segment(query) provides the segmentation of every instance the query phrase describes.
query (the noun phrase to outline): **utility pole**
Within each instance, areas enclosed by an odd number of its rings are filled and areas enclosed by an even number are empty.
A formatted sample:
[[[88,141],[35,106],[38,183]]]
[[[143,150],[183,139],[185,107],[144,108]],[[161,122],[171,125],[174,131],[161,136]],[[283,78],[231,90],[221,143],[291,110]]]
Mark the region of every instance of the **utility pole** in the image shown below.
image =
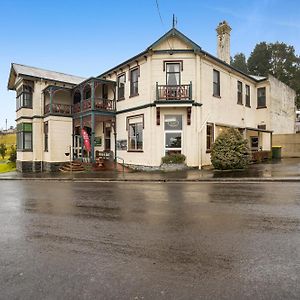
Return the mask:
[[[6,119],[6,132],[7,130],[7,117]]]

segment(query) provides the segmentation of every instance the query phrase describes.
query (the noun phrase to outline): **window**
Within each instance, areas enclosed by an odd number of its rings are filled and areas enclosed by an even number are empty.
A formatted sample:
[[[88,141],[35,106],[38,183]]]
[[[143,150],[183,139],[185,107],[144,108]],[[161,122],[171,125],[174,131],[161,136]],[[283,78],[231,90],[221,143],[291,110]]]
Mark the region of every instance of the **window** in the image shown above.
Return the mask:
[[[250,98],[250,86],[248,85],[245,86],[246,94],[245,93],[246,97],[246,101],[245,105],[248,107],[251,107]]]
[[[19,110],[21,108],[32,108],[32,87],[27,85],[23,85],[21,89],[17,91],[16,105],[16,109]]]
[[[45,122],[44,125],[44,151],[47,152],[48,152],[48,122]]]
[[[259,140],[258,136],[250,136],[250,142],[251,150],[253,151],[257,151],[259,148]]]
[[[182,149],[182,115],[165,115],[164,127],[165,131],[165,154],[170,154],[181,153]]]
[[[214,124],[212,123],[207,123],[206,130],[206,152],[211,152],[213,143],[214,141]]]
[[[257,91],[257,108],[266,108],[266,88],[264,87],[260,88],[258,88]]]
[[[139,115],[139,116],[132,117],[128,117],[127,119],[128,129],[128,150],[131,151],[142,151],[143,149],[143,130],[144,124],[143,119],[143,115]]]
[[[166,85],[172,86],[176,86],[181,84],[181,78],[180,67],[180,63],[167,63],[166,66]]]
[[[259,129],[266,130],[266,125],[264,124],[260,125],[258,125],[257,128]]]
[[[180,63],[175,62],[177,63],[166,63],[166,85],[167,85],[164,90],[165,97],[169,100],[179,100],[186,96],[186,91],[180,87],[181,82]]]
[[[213,96],[220,97],[220,72],[216,70],[213,70]]]
[[[119,76],[117,81],[118,93],[118,100],[121,100],[125,98],[125,74],[123,74]]]
[[[237,82],[237,103],[241,105],[243,104],[242,93],[242,82],[238,81]]]
[[[130,96],[137,96],[138,94],[138,85],[139,69],[137,68],[130,71]]]
[[[17,124],[17,149],[19,150],[23,150],[32,151],[32,123],[19,123],[21,124]]]

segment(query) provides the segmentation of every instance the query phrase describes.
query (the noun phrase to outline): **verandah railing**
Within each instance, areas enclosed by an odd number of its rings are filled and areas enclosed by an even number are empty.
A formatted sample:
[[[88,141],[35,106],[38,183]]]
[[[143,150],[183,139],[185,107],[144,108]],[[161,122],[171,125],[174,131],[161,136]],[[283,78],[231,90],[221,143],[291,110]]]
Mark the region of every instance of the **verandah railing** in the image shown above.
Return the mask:
[[[72,114],[72,105],[61,104],[51,103],[53,104],[48,103],[50,104],[46,104],[44,108],[44,114],[46,115],[51,113],[64,116],[71,116]]]

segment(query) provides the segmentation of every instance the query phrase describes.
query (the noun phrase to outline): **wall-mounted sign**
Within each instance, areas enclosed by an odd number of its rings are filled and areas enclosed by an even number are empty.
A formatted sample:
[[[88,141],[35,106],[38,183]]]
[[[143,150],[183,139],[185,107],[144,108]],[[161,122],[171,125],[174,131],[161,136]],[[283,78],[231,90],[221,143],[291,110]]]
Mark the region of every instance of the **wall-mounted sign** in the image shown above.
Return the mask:
[[[116,144],[117,148],[117,150],[127,150],[127,140],[123,139],[125,140],[117,140]]]
[[[102,138],[100,135],[99,137],[95,137],[94,142],[94,146],[102,146]]]

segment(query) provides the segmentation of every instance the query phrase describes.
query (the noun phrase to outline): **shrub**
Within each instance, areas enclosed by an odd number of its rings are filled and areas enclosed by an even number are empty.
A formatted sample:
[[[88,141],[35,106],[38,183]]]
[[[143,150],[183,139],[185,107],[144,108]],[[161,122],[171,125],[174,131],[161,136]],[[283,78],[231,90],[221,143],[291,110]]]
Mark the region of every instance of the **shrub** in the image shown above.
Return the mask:
[[[245,140],[237,129],[229,128],[220,134],[215,141],[212,147],[211,157],[211,161],[215,169],[223,170],[234,169],[245,169],[248,165],[250,161],[250,152],[247,140]]]
[[[3,143],[1,143],[0,146],[0,154],[2,157],[3,160],[6,154],[7,148],[5,144]]]
[[[12,145],[11,147],[10,156],[9,154],[9,159],[10,161],[15,163],[16,161],[17,156],[16,147]]]
[[[185,155],[181,154],[169,154],[162,157],[162,163],[169,164],[179,164],[184,163],[186,158]]]

